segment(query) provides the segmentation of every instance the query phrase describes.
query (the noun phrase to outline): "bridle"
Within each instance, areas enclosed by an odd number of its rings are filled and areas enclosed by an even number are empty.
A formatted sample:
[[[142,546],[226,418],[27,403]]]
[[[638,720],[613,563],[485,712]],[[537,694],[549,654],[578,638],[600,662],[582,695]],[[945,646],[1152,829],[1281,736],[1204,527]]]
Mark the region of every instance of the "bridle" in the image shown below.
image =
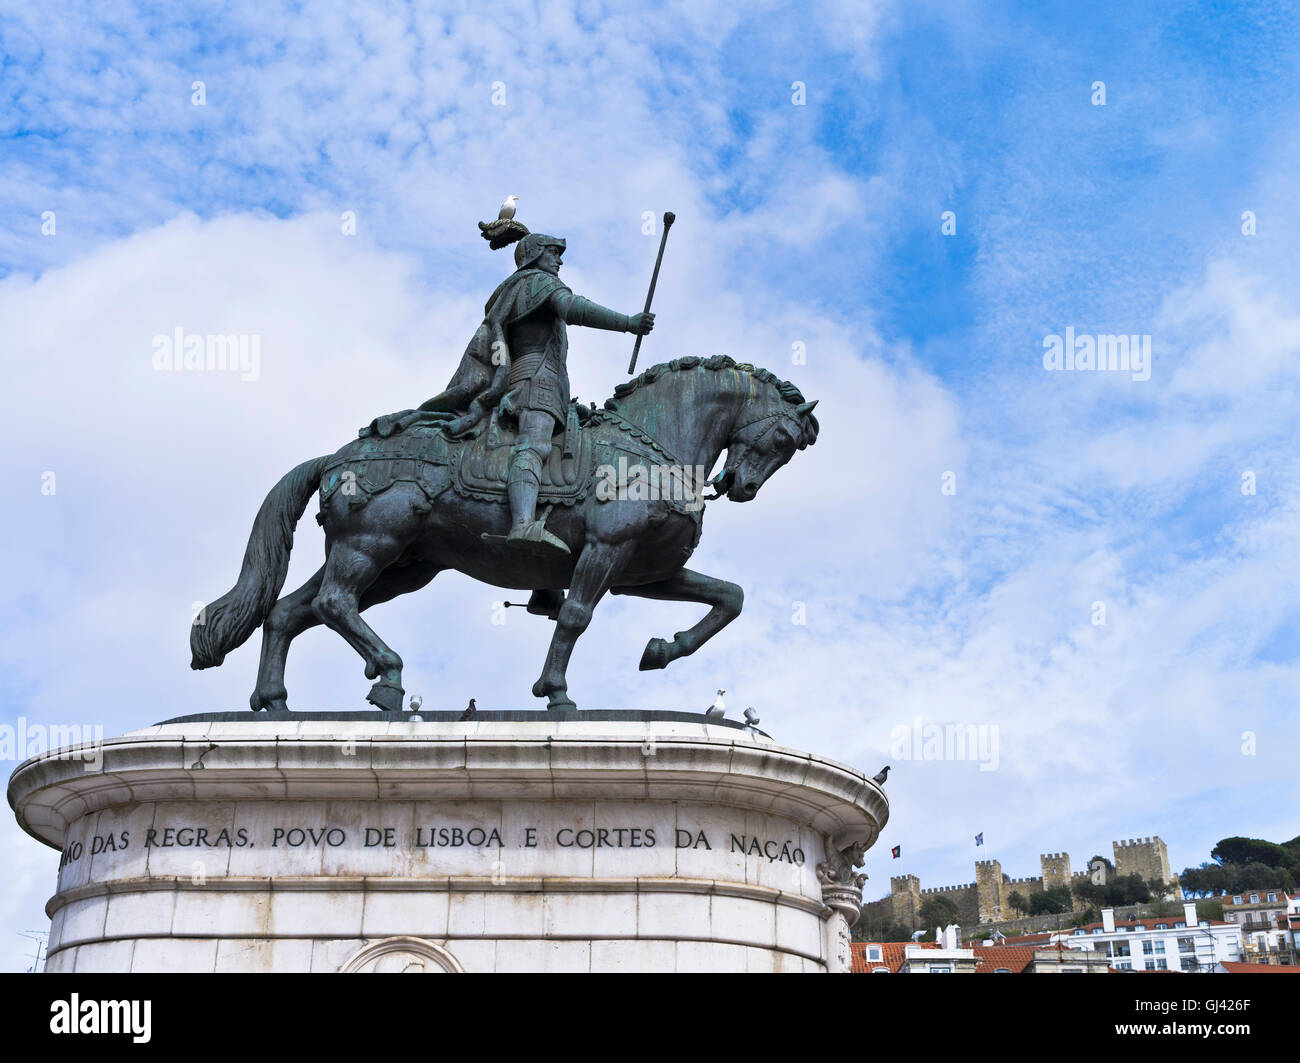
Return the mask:
[[[795,438],[802,438],[802,426],[798,418],[784,409],[784,403],[778,400],[778,407],[755,417],[731,429],[727,463],[722,471],[704,486],[714,489],[715,494],[702,496],[708,501],[722,497],[726,492],[735,473],[735,467],[777,427],[777,422],[786,421],[793,426]],[[736,439],[740,433],[753,425],[762,424],[769,421],[775,422],[757,434],[751,442],[741,442]]]

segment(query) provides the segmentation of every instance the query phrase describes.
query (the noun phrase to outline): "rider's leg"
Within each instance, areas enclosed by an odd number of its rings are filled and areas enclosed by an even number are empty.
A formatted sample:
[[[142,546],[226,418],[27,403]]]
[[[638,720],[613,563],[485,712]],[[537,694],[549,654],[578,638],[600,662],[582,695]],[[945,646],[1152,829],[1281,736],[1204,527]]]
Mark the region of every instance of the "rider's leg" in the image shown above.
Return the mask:
[[[542,472],[551,451],[551,436],[555,421],[548,412],[526,409],[519,416],[519,433],[512,454],[507,480],[507,491],[511,509],[512,522],[508,540],[516,546],[535,546],[538,552],[549,551],[568,553],[568,547],[544,528],[535,516]]]
[[[513,448],[507,480],[507,487],[512,515],[511,538],[521,534],[534,521],[541,476],[551,449],[550,436],[553,421],[549,414],[540,411],[526,410],[519,415],[519,432]]]

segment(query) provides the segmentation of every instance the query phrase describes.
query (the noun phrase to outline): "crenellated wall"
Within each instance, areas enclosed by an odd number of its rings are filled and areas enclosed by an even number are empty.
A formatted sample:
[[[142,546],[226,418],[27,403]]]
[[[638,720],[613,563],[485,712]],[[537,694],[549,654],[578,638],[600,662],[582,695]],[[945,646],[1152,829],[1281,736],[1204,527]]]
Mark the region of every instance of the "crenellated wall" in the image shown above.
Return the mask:
[[[1060,886],[1068,888],[1089,878],[1088,871],[1072,871],[1069,854],[1063,851],[1040,854],[1041,875],[1019,878],[1004,877],[999,861],[991,859],[975,862],[976,881],[968,884],[922,889],[915,875],[891,877],[890,909],[896,921],[920,927],[915,917],[927,897],[943,896],[957,904],[963,924],[986,923],[1009,919],[1013,916],[1008,899],[1011,893],[1018,892],[1026,897]],[[1145,879],[1159,879],[1176,892],[1178,879],[1171,873],[1166,844],[1156,837],[1113,842],[1115,870],[1118,875],[1137,873]],[[1078,911],[1082,906],[1075,897],[1073,907]]]

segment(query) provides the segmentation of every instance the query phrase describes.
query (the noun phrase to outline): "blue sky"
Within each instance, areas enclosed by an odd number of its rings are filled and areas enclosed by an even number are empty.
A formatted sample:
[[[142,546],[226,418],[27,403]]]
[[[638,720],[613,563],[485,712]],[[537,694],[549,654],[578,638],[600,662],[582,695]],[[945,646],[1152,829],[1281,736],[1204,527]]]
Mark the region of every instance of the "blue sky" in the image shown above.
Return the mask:
[[[634,670],[645,638],[681,629],[691,607],[608,600],[574,657],[573,691],[580,704],[702,709],[719,684],[758,706],[776,738],[875,770],[889,758],[891,729],[914,719],[996,726],[1002,739],[997,772],[961,762],[895,763],[893,820],[869,861],[869,896],[902,870],[933,886],[971,879],[975,832],[1014,877],[1035,873],[1038,852],[1069,850],[1077,867],[1115,838],[1160,833],[1177,868],[1200,861],[1224,834],[1297,835],[1295,766],[1300,512],[1296,166],[1299,12],[1294,5],[873,3],[794,5],[494,5],[490,17],[448,5],[235,4],[170,13],[115,5],[0,4],[0,299],[10,388],[6,550],[21,559],[4,589],[0,721],[90,722],[115,734],[177,713],[243,706],[257,660],[252,643],[216,672],[190,673],[185,641],[189,605],[229,586],[260,497],[297,460],[334,449],[375,414],[412,405],[440,389],[508,261],[486,250],[474,225],[514,192],[527,225],[569,238],[566,280],[597,301],[630,311],[639,305],[655,250],[641,214],[678,212],[656,300],[659,322],[641,357],[725,353],[769,367],[821,400],[822,437],[748,507],[711,506],[697,566],[747,587],[746,613],[705,652],[646,678]],[[490,626],[491,589],[442,576],[432,588],[375,613],[427,703],[524,706],[548,633],[533,617]],[[150,371],[150,337],[175,328],[260,334],[264,364],[258,381]],[[288,679],[296,708],[359,708],[368,683],[336,637],[317,630],[296,644]],[[1152,378],[1043,371],[1043,338],[1065,330],[1152,336]],[[8,826],[16,886],[0,916],[11,931],[40,923],[55,859]],[[622,379],[622,337],[573,336],[574,393],[596,399]],[[288,587],[311,572],[320,545],[304,520]],[[357,236],[339,234],[346,210],[358,213]],[[59,475],[53,498],[39,492],[45,470]],[[1244,731],[1258,735],[1258,754],[1241,755]]]

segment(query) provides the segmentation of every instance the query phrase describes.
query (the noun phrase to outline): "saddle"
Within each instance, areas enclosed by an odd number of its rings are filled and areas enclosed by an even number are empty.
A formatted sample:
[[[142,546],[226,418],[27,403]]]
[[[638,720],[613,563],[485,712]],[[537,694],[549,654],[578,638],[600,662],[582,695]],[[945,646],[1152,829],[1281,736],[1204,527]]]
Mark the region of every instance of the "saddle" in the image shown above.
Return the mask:
[[[360,438],[345,445],[331,459],[322,474],[320,488],[321,509],[335,492],[342,490],[353,508],[363,505],[372,497],[398,482],[414,482],[422,488],[430,502],[449,486],[451,465],[458,447],[444,435],[438,426],[416,424],[395,435],[384,437],[373,435]]]
[[[507,502],[507,477],[517,432],[499,422],[498,413],[494,409],[486,429],[464,446],[452,478],[454,490],[462,496],[488,501]],[[593,465],[593,449],[589,433],[580,429],[575,402],[569,405],[564,429],[553,437],[551,452],[542,472],[537,504],[573,506],[585,499],[591,484]]]

